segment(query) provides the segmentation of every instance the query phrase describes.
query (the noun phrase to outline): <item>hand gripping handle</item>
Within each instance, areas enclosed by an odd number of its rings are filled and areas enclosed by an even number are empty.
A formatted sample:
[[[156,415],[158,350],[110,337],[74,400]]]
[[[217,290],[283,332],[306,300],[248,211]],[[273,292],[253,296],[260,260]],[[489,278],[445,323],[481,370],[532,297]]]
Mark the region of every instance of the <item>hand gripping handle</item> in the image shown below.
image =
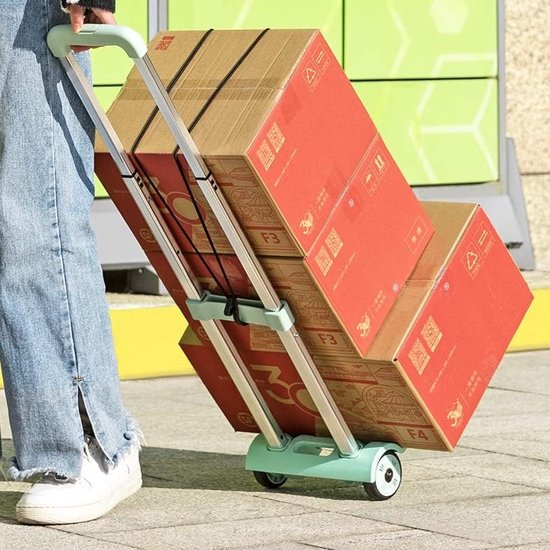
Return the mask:
[[[60,58],[68,56],[71,50],[71,46],[83,46],[94,47],[112,45],[121,47],[131,59],[136,59],[144,57],[147,52],[147,46],[137,31],[130,28],[116,25],[96,24],[85,24],[78,33],[73,32],[70,25],[61,25],[53,27],[49,32],[47,36],[47,43],[51,51],[54,56]]]

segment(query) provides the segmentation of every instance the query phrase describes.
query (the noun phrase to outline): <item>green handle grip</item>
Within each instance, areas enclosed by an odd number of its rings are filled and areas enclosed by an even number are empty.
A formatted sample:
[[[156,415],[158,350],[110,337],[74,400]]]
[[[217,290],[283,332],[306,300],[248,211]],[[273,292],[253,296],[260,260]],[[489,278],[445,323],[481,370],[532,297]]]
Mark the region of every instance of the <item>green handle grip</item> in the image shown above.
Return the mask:
[[[116,25],[96,24],[85,24],[78,33],[73,32],[70,25],[61,25],[53,27],[49,32],[47,36],[47,43],[53,55],[59,58],[68,56],[71,50],[71,46],[82,46],[95,47],[111,45],[118,46],[122,48],[130,58],[134,59],[141,58],[147,53],[147,46],[137,31],[130,28]]]

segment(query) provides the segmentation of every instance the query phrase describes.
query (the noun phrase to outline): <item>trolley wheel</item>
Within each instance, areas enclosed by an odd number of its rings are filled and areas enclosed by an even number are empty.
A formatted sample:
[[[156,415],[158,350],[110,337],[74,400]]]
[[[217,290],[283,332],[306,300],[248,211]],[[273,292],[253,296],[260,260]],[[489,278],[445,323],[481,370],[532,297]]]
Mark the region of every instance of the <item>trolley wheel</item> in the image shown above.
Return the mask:
[[[270,473],[255,471],[253,473],[256,480],[259,484],[266,488],[271,489],[276,489],[282,486],[288,479],[287,477],[281,474]]]
[[[368,496],[369,500],[379,501],[388,499],[395,495],[400,486],[402,477],[402,470],[400,461],[396,453],[392,451],[387,451],[380,459],[376,467],[375,480],[371,483],[363,483],[364,489]]]

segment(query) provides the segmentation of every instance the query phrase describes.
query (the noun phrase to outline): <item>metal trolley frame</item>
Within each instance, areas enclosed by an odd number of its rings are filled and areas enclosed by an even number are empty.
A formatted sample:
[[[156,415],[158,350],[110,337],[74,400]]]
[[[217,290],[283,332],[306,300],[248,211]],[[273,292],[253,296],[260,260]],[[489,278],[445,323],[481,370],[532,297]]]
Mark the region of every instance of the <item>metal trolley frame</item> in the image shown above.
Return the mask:
[[[114,160],[129,191],[186,294],[193,317],[200,321],[252,415],[261,432],[253,441],[247,455],[246,468],[253,471],[259,483],[268,488],[280,487],[289,476],[317,477],[362,482],[369,497],[376,500],[384,500],[394,495],[401,483],[401,466],[397,454],[405,451],[399,445],[387,442],[370,442],[366,444],[356,441],[326,386],[294,325],[294,319],[288,305],[279,299],[236,219],[163,86],[147,54],[147,47],[138,33],[129,28],[107,25],[84,25],[77,35],[68,24],[52,28],[47,38],[52,53],[59,58]],[[231,320],[224,312],[225,298],[213,296],[203,291],[180,252],[175,240],[136,169],[72,54],[71,46],[101,46],[114,45],[121,47],[134,62],[184,156],[190,169],[254,287],[260,300],[237,300],[240,320],[269,326],[276,331],[329,431],[331,439],[304,435],[291,437],[283,433],[221,322]]]

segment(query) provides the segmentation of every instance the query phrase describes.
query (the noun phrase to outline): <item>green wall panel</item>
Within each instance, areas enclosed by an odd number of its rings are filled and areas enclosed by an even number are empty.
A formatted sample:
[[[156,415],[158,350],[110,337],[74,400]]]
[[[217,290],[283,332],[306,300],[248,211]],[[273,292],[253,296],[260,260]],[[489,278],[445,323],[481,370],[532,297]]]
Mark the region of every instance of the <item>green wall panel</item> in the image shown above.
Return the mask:
[[[498,106],[497,83],[496,79],[474,79],[467,80],[356,82],[354,86],[410,184],[434,184],[484,182],[498,180]]]
[[[106,85],[119,84],[124,83],[133,63],[128,57],[120,48],[112,47],[94,49],[91,52],[93,67],[93,78],[94,84]],[[145,40],[147,40],[148,24],[148,5],[147,0],[117,0],[116,18],[118,24],[131,27],[140,33]]]
[[[179,0],[169,0],[169,29],[190,29],[199,30],[211,28],[221,29],[242,28],[250,29],[271,28],[320,28],[322,32],[338,59],[342,62],[342,36],[343,0]]]
[[[104,110],[107,111],[110,106],[113,102],[121,88],[121,86],[95,86],[94,91]],[[95,194],[96,198],[101,198],[109,196],[101,183],[95,175]]]
[[[495,76],[497,72],[497,0],[345,0],[345,56],[344,65],[349,78],[359,80],[398,78],[433,78],[486,76]]]

